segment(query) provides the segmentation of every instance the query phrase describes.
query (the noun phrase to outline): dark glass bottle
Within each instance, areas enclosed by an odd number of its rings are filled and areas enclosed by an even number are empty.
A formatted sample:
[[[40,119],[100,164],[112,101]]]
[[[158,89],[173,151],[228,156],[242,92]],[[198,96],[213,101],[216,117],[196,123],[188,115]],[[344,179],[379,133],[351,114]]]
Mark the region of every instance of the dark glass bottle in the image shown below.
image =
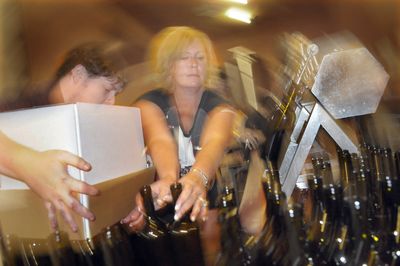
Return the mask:
[[[23,265],[23,260],[25,256],[25,254],[23,254],[23,249],[21,249],[21,243],[19,239],[15,236],[6,234],[2,235],[0,231],[0,260],[3,264],[5,266]]]
[[[124,230],[123,230],[121,225],[118,223],[111,226],[105,228],[100,235],[95,238],[96,246],[96,250],[99,250],[101,255],[101,263],[108,266],[123,266],[134,265],[134,261],[133,250],[130,245],[129,241]]]
[[[370,207],[368,197],[369,185],[368,180],[369,176],[367,172],[368,171],[363,157],[356,154],[352,154],[352,161],[353,173],[355,181],[355,193],[351,197],[349,203],[351,226],[352,255],[351,261],[355,265],[362,265],[367,264],[369,255],[371,251],[371,240],[369,234],[368,209]]]
[[[227,186],[226,185],[223,189],[220,199],[220,204],[219,215],[218,219],[221,226],[221,250],[219,255],[217,259],[216,265],[220,266],[227,265],[242,265],[245,258],[244,259],[241,237],[241,229],[236,200],[235,190]]]
[[[73,250],[74,250],[75,256],[75,265],[80,266],[92,266],[103,265],[103,261],[101,251],[100,249],[96,249],[92,239],[88,239],[86,240],[75,240],[71,241],[71,245]]]
[[[76,264],[75,261],[75,255],[69,240],[67,233],[63,232],[61,232],[57,230],[57,231],[51,234],[50,235],[47,239],[48,242],[51,259],[53,265],[66,266]]]
[[[353,186],[352,182],[351,178],[352,178],[353,167],[352,165],[350,153],[346,150],[338,150],[338,154],[339,166],[340,171],[341,185],[343,188],[345,192],[349,189],[350,191],[352,184]]]
[[[352,243],[351,244],[351,261],[353,265],[365,265],[371,251],[371,240],[369,234],[367,216],[367,206],[366,201],[360,201],[356,200],[351,202],[351,220],[352,222],[351,235],[350,235]]]
[[[174,221],[169,227],[169,232],[174,256],[176,260],[176,265],[187,265],[200,266],[204,265],[204,260],[201,243],[199,227],[197,223],[190,220],[190,210],[178,221]],[[182,191],[182,183],[175,183],[170,186],[173,201],[175,205]]]
[[[347,256],[343,255],[344,251],[344,247],[346,243],[348,230],[346,226],[343,222],[343,213],[345,207],[343,201],[343,190],[341,186],[336,186],[330,183],[327,193],[327,210],[326,227],[327,237],[324,239],[328,241],[328,244],[325,246],[323,258],[324,258],[324,263],[328,263],[333,264],[339,263],[339,266],[343,264],[340,259],[342,256],[346,259],[342,261],[347,261]]]
[[[5,245],[4,240],[4,238],[1,227],[0,225],[0,265],[8,265],[6,264],[7,262],[8,252]]]
[[[368,228],[374,228],[373,222],[375,221],[375,214],[377,198],[376,193],[375,181],[373,177],[372,170],[372,155],[371,148],[368,144],[364,143],[364,144],[360,146],[360,173],[359,177],[364,183],[366,187],[367,213],[367,220]]]
[[[3,266],[7,266],[8,264],[8,259],[7,261],[8,255],[8,253],[6,253],[6,249],[4,245],[3,244],[1,234],[0,236],[0,265]]]
[[[396,241],[398,213],[398,180],[393,178],[395,172],[394,167],[393,159],[391,150],[389,148],[381,149],[381,153],[383,170],[383,178],[380,182],[382,202],[383,206],[382,207],[383,210],[384,226],[380,232],[380,236],[381,242],[379,246],[379,256],[383,263],[389,264],[392,262],[393,258],[392,254],[395,254],[398,247]]]
[[[145,226],[142,231],[141,231],[136,234],[131,234],[130,238],[135,254],[137,264],[145,266],[147,265],[152,266],[157,266],[158,265],[163,266],[176,265],[171,248],[171,243],[166,226],[156,217],[155,212],[152,195],[151,187],[145,184],[140,191],[143,200],[144,206],[146,212],[145,216],[146,222]]]
[[[267,222],[259,241],[259,252],[257,260],[257,265],[284,265],[284,260],[287,254],[288,244],[287,235],[285,234],[286,226],[284,215],[286,202],[286,198],[284,194],[281,190],[281,186],[279,182],[279,176],[275,174],[272,179],[272,191],[269,190],[265,190],[267,201]],[[266,167],[270,172],[274,172],[274,167],[270,165]],[[264,187],[268,187],[269,185]]]
[[[311,219],[315,221],[319,220],[321,219],[324,208],[323,203],[324,205],[323,198],[323,185],[324,181],[323,178],[323,174],[326,169],[324,169],[324,164],[322,158],[313,158],[312,161],[313,166],[314,170],[314,174],[311,179],[308,180],[308,185],[311,193],[312,201],[312,210]]]
[[[323,176],[325,170],[322,158],[313,158],[312,162],[314,170],[314,174],[309,180],[308,178],[308,183],[311,200],[309,204],[311,205],[311,215],[306,219],[308,222],[307,231],[304,243],[305,252],[308,258],[310,263],[317,264],[319,260],[320,251],[326,243],[325,239],[326,237],[326,208],[324,200],[324,194],[323,185],[324,183]]]
[[[390,229],[393,233],[396,227],[397,215],[397,209],[398,203],[397,199],[398,195],[398,186],[397,181],[394,177],[395,170],[394,169],[392,153],[390,149],[386,148],[387,149],[383,149],[383,155],[382,153],[383,161],[383,165],[384,179],[381,181],[382,183],[383,203],[385,207],[385,213],[387,217]]]
[[[49,245],[46,239],[35,239],[25,238],[27,239],[22,239],[22,243],[26,256],[25,255],[24,265],[26,264],[25,263],[29,265],[42,265],[46,266],[48,265],[52,265],[52,263],[50,253]]]
[[[305,250],[305,237],[303,214],[303,209],[301,205],[295,202],[290,198],[285,206],[284,204],[283,212],[283,216],[286,230],[285,231],[286,239],[288,248],[288,252],[285,256],[285,265],[313,265],[314,263],[313,257],[308,254]]]
[[[336,211],[329,214],[328,218],[332,225],[332,232],[329,245],[327,250],[328,258],[327,262],[336,264],[337,265],[353,265],[353,260],[354,258],[352,252],[355,245],[355,239],[359,234],[359,225],[357,209],[361,204],[357,196],[356,183],[356,175],[358,172],[357,168],[358,162],[356,157],[352,157],[347,150],[339,151],[338,152],[341,182],[342,189],[339,189],[336,196],[331,195],[330,200],[331,202],[336,201],[332,206],[336,205]],[[356,167],[352,164],[355,163]]]
[[[392,237],[390,227],[390,222],[393,211],[391,200],[393,193],[393,183],[387,171],[385,174],[385,167],[388,171],[389,162],[385,158],[385,150],[377,147],[372,147],[372,151],[371,182],[374,186],[372,190],[372,199],[374,203],[371,219],[371,237],[376,240],[373,243],[373,247],[377,254],[377,260],[381,263],[387,263],[391,260],[390,249],[388,246],[388,242]]]
[[[369,164],[370,171],[369,182],[370,189],[369,193],[370,209],[368,214],[371,231],[371,237],[374,239],[381,239],[380,237],[382,230],[385,226],[385,221],[382,192],[382,182],[384,179],[383,164],[380,149],[375,146],[370,146],[368,151],[366,152],[369,158],[370,166]]]
[[[394,178],[396,179],[400,179],[400,151],[396,151],[394,157],[394,162],[395,160],[394,165],[395,171]]]

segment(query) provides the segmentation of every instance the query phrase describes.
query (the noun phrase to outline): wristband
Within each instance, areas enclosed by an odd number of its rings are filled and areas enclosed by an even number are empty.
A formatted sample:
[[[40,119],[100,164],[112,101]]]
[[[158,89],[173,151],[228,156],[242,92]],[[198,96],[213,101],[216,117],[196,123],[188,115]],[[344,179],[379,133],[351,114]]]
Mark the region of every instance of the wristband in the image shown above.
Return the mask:
[[[197,168],[191,168],[190,172],[196,173],[199,177],[201,177],[202,180],[205,188],[207,189],[205,190],[209,190],[210,186],[208,185],[210,185],[208,176],[201,170]]]

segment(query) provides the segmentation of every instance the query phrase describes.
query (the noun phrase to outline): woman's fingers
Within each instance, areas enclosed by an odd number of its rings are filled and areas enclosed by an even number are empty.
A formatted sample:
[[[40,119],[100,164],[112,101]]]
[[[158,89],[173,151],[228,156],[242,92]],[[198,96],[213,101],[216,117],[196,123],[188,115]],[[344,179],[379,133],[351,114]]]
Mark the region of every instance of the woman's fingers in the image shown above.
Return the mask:
[[[137,193],[135,199],[136,207],[134,207],[132,211],[123,219],[120,221],[123,223],[128,224],[137,219],[139,219],[142,213],[144,208],[143,199],[139,193]]]
[[[169,203],[172,202],[172,198],[170,190],[170,186],[174,181],[175,180],[167,179],[161,179],[151,184],[151,185],[153,201],[154,201],[155,209],[157,210],[163,207]]]
[[[161,208],[167,205],[167,203],[172,201],[172,199],[169,186],[167,185],[163,186],[160,186],[158,190],[158,193],[153,194],[153,196],[155,200],[155,208],[156,210]]]
[[[63,184],[57,187],[50,196],[50,200],[52,204],[61,214],[63,218],[75,233],[79,229],[73,217],[73,211],[80,216],[88,219],[93,221],[95,219],[95,215],[88,209],[81,204],[75,197],[71,195],[73,191],[70,187],[74,188],[77,184],[79,187],[80,182],[74,182],[71,177],[67,177],[62,179]],[[53,209],[48,208],[49,212],[49,217],[52,224],[54,224],[55,214],[50,213]]]
[[[68,176],[62,179],[63,185],[59,187],[56,191],[63,203],[64,203],[65,207],[69,208],[79,215],[83,217],[93,221],[95,218],[94,214],[88,209],[81,204],[74,196],[72,196],[73,192],[75,192],[75,188],[85,183],[82,182],[74,179]]]
[[[48,212],[48,216],[52,230],[57,230],[58,226],[58,224],[56,214],[56,209],[52,203],[50,202],[45,202],[45,206]]]
[[[129,223],[129,227],[133,230],[136,231],[140,231],[144,228],[145,224],[144,214],[143,216],[142,212],[139,217],[137,218],[139,219],[133,220],[133,221]]]
[[[193,194],[193,189],[191,185],[189,184],[183,184],[183,188],[182,191],[175,204],[175,214],[174,218],[175,220],[179,220],[192,206],[193,205],[196,198]]]
[[[208,201],[204,198],[200,196],[199,196],[193,206],[190,218],[193,221],[197,220],[196,219],[196,217],[200,217],[200,219],[204,221],[206,218],[208,207]]]
[[[126,224],[128,224],[138,219],[139,219],[139,218],[141,214],[138,210],[137,207],[133,209],[126,217],[121,220],[121,223]]]
[[[91,165],[82,158],[71,153],[66,151],[58,151],[57,150],[59,159],[63,161],[65,164],[73,166],[81,170],[88,171],[92,170],[91,169]]]
[[[139,193],[138,193],[135,198],[136,206],[125,218],[121,220],[121,223],[126,224],[128,224],[130,228],[135,231],[139,231],[142,230],[145,224],[145,220],[144,218],[145,214],[144,209],[143,199]]]
[[[205,222],[208,218],[208,207],[209,203],[207,200],[205,204],[203,201],[202,208],[200,210],[200,214],[197,216],[202,220],[200,221]]]
[[[73,197],[72,196],[72,200],[71,209],[79,215],[92,221],[96,220],[95,219],[95,215],[87,208],[82,205],[78,200]]]
[[[52,203],[61,214],[63,218],[67,223],[69,225],[73,232],[77,232],[78,231],[78,227],[74,219],[73,218],[72,213],[69,207],[66,206],[62,200],[57,200]]]
[[[73,191],[79,193],[85,194],[91,196],[95,196],[99,194],[99,190],[95,187],[86,183],[86,182],[81,181],[70,176],[65,176],[62,180],[63,182],[67,187],[69,191]]]
[[[126,224],[133,230],[135,231],[139,231],[142,230],[145,224],[145,220],[144,217],[145,213],[138,207],[135,207],[125,218],[121,220],[121,223]]]
[[[175,214],[174,219],[178,220],[188,211],[192,208],[191,216],[191,220],[195,220],[200,212],[201,203],[197,203],[200,197],[204,200],[206,192],[201,180],[198,179],[197,175],[188,174],[179,181],[183,184],[183,189],[176,203],[175,208]]]

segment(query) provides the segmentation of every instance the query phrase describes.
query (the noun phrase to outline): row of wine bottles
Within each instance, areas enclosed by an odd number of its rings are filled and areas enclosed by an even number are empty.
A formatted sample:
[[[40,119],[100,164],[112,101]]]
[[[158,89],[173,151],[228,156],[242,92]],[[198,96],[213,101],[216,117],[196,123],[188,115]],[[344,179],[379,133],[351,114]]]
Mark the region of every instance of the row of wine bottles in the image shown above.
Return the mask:
[[[317,157],[312,159],[314,173],[308,180],[308,187],[305,191],[306,199],[303,203],[292,198],[287,199],[280,186],[278,171],[270,162],[262,179],[267,204],[266,213],[267,221],[262,232],[259,236],[245,237],[241,230],[238,214],[234,207],[230,207],[229,215],[223,219],[223,238],[229,238],[228,246],[222,247],[222,259],[218,265],[400,265],[400,182],[399,178],[400,170],[400,152],[393,154],[390,149],[384,149],[364,144],[361,148],[361,154],[351,154],[345,150],[338,150],[338,158],[340,170],[340,180],[334,180],[329,158]]]
[[[12,235],[3,235],[1,243],[3,265],[15,266],[20,265],[26,266],[35,265],[58,265],[62,266],[73,265],[86,265],[90,266],[101,265],[134,265],[135,255],[129,244],[129,238],[125,231],[117,224],[103,229],[103,232],[92,239],[84,240],[76,240],[70,241],[68,235],[63,232],[56,232],[52,234],[46,239],[31,239],[25,238],[21,239]]]
[[[400,265],[400,153],[364,144],[360,149],[361,154],[351,154],[347,151],[338,150],[338,158],[340,171],[339,180],[333,178],[330,160],[325,156],[318,156],[312,159],[314,173],[308,178],[308,189],[303,190],[307,198],[304,202],[296,201],[293,197],[287,198],[281,189],[278,172],[273,164],[269,162],[261,179],[267,206],[265,212],[267,222],[259,235],[253,236],[244,233],[241,224],[236,192],[233,186],[223,186],[219,199],[219,222],[221,226],[221,250],[215,264],[219,266],[228,265]],[[174,203],[156,212],[153,203],[151,187],[146,185],[141,189],[146,215],[146,224],[142,231],[129,235],[119,223],[107,228],[102,233],[90,240],[82,241],[69,241],[67,235],[59,232],[53,234],[46,239],[20,239],[10,236],[2,236],[0,249],[4,265],[198,265],[204,265],[204,261],[198,225],[185,216],[178,222],[173,219],[174,205],[182,190],[181,184],[175,183],[170,188]],[[242,176],[247,167],[239,167],[241,171],[235,172]]]
[[[197,223],[191,221],[189,217],[189,212],[184,215],[178,222],[172,219],[174,206],[170,206],[163,210],[156,212],[153,203],[151,187],[146,185],[141,191],[146,212],[146,224],[144,229],[135,236],[134,248],[138,255],[139,259],[139,265],[172,265],[186,265],[203,266],[204,262],[200,237],[199,228]],[[179,183],[174,183],[170,188],[174,204],[176,202],[182,190],[182,185]]]
[[[80,241],[68,241],[68,234],[57,232],[51,235],[46,239],[19,239],[14,236],[3,235],[0,241],[0,248],[3,265],[58,265],[62,266],[73,265],[98,266],[96,265],[118,266],[139,265],[143,266],[152,265],[193,265],[203,266],[204,262],[198,224],[189,220],[188,214],[177,221],[173,221],[173,204],[160,211],[156,212],[153,203],[151,187],[146,185],[140,190],[146,212],[145,216],[146,222],[144,228],[139,232],[130,234],[118,223],[105,229],[102,233],[90,240]],[[176,183],[171,186],[171,192],[175,203],[182,190],[181,183]]]

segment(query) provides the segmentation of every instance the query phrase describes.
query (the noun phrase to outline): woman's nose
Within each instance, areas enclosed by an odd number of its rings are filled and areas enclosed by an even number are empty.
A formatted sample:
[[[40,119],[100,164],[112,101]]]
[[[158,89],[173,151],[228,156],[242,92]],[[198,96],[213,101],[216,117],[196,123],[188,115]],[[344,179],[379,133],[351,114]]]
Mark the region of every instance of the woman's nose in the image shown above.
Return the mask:
[[[193,57],[191,57],[190,62],[190,66],[195,67],[197,66],[198,62],[197,63],[197,58]]]

